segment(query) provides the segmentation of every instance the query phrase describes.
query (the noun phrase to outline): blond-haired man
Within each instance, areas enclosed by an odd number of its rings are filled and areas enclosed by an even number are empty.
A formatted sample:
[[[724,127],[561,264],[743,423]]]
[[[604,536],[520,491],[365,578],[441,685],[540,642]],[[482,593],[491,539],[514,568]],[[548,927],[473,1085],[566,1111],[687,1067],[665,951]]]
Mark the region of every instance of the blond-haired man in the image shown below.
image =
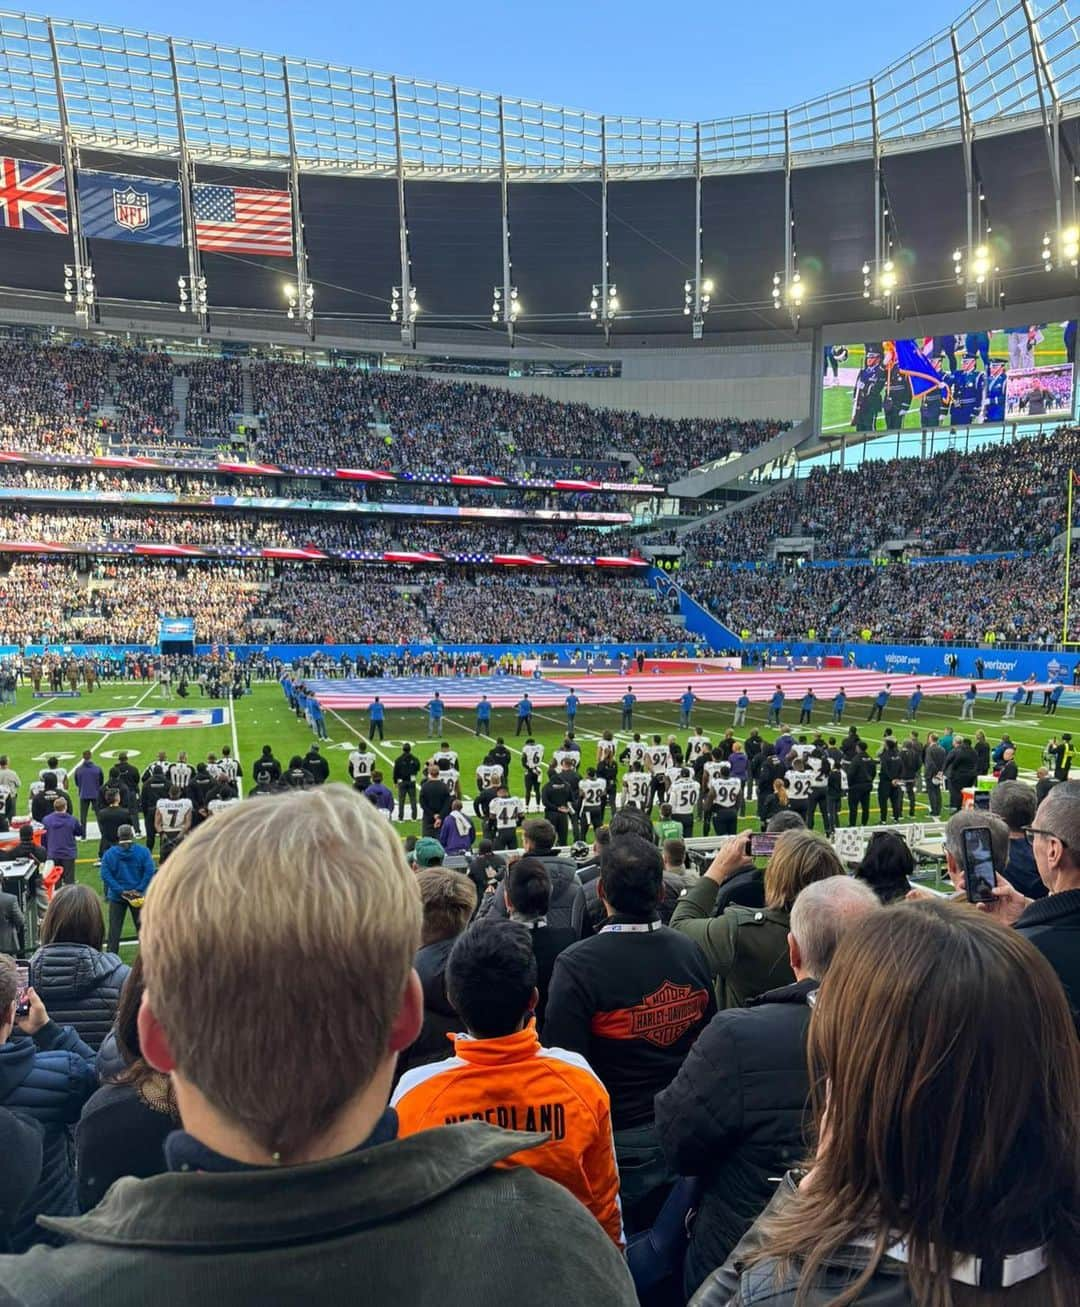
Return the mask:
[[[439,1298],[441,1304],[633,1304],[636,1298],[623,1263],[592,1216],[560,1187],[523,1168],[495,1169],[495,1164],[544,1139],[474,1123],[438,1128],[400,1141],[387,1103],[398,1051],[410,1044],[420,1028],[422,1000],[412,961],[420,935],[420,898],[395,834],[362,796],[337,784],[262,803],[239,805],[200,827],[181,844],[150,885],[140,941],[147,985],[138,1024],[143,1057],[171,1078],[184,1129],[168,1139],[165,1175],[116,1183],[96,1210],[82,1217],[50,1221],[67,1245],[0,1260],[0,1294],[27,1305],[109,1302],[111,1307],[188,1305],[202,1286],[211,1286],[216,1307],[318,1300],[319,1305],[419,1303]],[[463,1250],[482,1252],[483,1275],[471,1274]]]

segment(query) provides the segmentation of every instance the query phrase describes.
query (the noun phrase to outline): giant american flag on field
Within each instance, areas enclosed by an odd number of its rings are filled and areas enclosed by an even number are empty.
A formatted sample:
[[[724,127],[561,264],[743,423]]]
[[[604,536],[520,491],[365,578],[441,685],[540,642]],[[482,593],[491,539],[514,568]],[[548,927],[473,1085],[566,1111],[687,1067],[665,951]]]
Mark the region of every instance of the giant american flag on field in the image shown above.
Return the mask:
[[[288,191],[271,190],[198,183],[193,191],[196,238],[199,248],[204,251],[289,257],[293,253],[291,200]]]
[[[63,166],[58,164],[33,162],[0,155],[0,227],[68,234],[68,206]]]

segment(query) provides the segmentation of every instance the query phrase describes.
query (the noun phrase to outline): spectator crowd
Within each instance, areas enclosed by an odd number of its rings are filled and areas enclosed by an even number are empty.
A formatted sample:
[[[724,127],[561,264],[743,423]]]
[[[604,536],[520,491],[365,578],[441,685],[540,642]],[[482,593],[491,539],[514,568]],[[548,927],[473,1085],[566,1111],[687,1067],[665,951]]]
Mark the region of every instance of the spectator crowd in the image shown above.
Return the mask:
[[[820,567],[777,564],[736,571],[720,565],[687,569],[680,574],[681,585],[737,634],[754,639],[878,640],[888,642],[978,642],[1050,645],[1060,640],[1063,616],[1064,558],[1059,553],[1041,553],[1024,557],[988,559],[981,562],[890,563],[883,565]],[[1080,569],[1074,568],[1073,585],[1080,583]]]
[[[830,844],[787,814],[769,854],[755,860],[743,836],[723,844],[701,872],[689,872],[633,805],[614,816],[588,869],[561,855],[547,820],[528,821],[522,857],[449,870],[421,838],[408,861],[392,828],[358,789],[318,782],[205,810],[156,860],[122,824],[100,867],[111,919],[135,911],[139,951],[121,962],[95,893],[81,884],[58,888],[44,917],[41,946],[22,966],[0,954],[0,1294],[19,1307],[65,1307],[71,1301],[182,1304],[199,1281],[226,1307],[253,1301],[352,1303],[362,1276],[365,1301],[475,1304],[737,1307],[916,1303],[934,1307],[1071,1307],[1080,1295],[1079,971],[1074,942],[1080,914],[1080,783],[1022,795],[1033,899],[1008,880],[1013,828],[993,811],[958,811],[945,828],[945,864],[953,895],[898,884],[873,846],[850,876]],[[461,1278],[461,1248],[483,1247],[483,1274]],[[965,850],[971,837],[987,853],[978,884]],[[244,893],[236,894],[237,856],[244,858]]]
[[[152,351],[100,347],[80,342],[68,347],[48,347],[12,341],[0,348],[0,438],[8,448],[72,454],[165,449],[218,449],[267,461],[317,467],[362,466],[419,475],[482,472],[519,477],[534,460],[558,460],[568,474],[594,476],[613,471],[617,480],[670,481],[693,466],[754,448],[779,432],[787,423],[732,418],[679,420],[576,403],[570,404],[493,386],[400,373],[252,359],[183,359]],[[550,477],[557,464],[536,464],[539,477]],[[182,381],[183,413],[177,410],[175,380]],[[251,429],[240,430],[245,415]]]

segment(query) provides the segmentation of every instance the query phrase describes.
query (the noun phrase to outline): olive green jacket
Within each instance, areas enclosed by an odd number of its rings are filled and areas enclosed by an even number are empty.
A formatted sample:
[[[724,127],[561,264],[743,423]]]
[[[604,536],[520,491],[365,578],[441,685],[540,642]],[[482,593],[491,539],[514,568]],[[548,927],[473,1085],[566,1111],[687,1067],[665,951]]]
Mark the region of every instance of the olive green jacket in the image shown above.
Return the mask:
[[[712,915],[720,886],[708,877],[702,877],[680,898],[670,922],[671,927],[694,940],[703,951],[717,979],[716,995],[719,1008],[738,1007],[762,993],[794,983],[795,978],[789,964],[787,941],[790,914],[787,910],[730,905],[720,916]]]

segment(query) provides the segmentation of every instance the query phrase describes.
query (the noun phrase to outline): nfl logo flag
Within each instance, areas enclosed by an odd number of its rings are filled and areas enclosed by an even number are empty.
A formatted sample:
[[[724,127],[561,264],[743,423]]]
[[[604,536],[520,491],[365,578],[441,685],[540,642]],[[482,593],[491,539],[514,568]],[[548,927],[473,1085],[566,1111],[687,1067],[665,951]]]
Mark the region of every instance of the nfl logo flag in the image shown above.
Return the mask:
[[[175,246],[182,245],[182,212],[179,182],[92,172],[79,172],[78,187],[82,226],[86,237]]]

